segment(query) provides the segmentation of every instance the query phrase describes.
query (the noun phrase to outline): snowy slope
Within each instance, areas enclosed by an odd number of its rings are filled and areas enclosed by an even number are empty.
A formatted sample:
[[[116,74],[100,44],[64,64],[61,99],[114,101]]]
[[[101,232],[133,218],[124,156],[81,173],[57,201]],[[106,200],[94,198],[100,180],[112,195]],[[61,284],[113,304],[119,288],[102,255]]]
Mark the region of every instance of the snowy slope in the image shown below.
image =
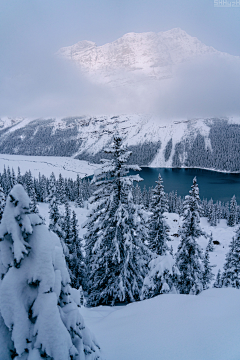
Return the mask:
[[[185,61],[201,56],[212,54],[222,54],[213,48],[202,43],[196,38],[189,35],[179,27],[168,31],[156,33],[152,32],[140,33],[127,33],[122,37],[113,42],[98,46],[93,42],[85,40],[71,46],[62,48],[58,51],[58,55],[74,62],[86,74],[95,82],[106,83],[117,86],[133,82],[142,77],[157,80],[172,78],[174,66]]]
[[[85,161],[64,157],[50,157],[30,156],[14,155],[0,154],[0,172],[3,173],[4,165],[7,169],[8,165],[12,170],[12,167],[17,175],[18,168],[19,166],[22,174],[23,174],[27,171],[31,170],[32,175],[37,178],[39,174],[39,172],[43,175],[50,177],[51,173],[54,172],[55,176],[58,177],[60,173],[65,178],[71,178],[76,179],[77,175],[81,178],[88,176],[93,174],[96,167],[94,164],[90,164]]]

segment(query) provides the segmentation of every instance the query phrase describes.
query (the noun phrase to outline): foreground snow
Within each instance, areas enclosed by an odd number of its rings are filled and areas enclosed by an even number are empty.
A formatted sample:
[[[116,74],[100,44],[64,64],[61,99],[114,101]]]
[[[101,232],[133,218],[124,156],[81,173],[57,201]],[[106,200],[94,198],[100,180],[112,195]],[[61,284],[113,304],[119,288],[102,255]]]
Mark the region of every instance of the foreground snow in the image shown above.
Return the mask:
[[[97,337],[107,360],[160,360],[239,360],[240,352],[239,338],[240,334],[240,291],[232,288],[212,289],[204,291],[199,296],[189,295],[160,295],[154,298],[120,307],[112,307],[102,306],[95,308],[85,308],[81,310],[86,323]]]

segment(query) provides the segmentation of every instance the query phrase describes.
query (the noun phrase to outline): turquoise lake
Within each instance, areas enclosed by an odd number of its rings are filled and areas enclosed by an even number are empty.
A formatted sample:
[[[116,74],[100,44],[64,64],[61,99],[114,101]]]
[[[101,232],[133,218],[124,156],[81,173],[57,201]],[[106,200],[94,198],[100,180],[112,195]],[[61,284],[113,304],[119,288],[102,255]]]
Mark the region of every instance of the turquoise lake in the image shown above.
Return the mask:
[[[138,174],[145,180],[138,184],[142,187],[145,185],[147,189],[151,186],[155,186],[158,175],[160,173],[163,179],[165,191],[168,192],[177,190],[178,195],[184,196],[188,194],[191,187],[193,178],[196,176],[200,191],[200,195],[201,199],[206,198],[210,201],[211,197],[214,201],[219,200],[226,202],[230,200],[233,195],[235,195],[239,204],[240,204],[240,174],[227,173],[223,173],[212,171],[199,169],[157,168],[142,167],[142,171]],[[137,172],[131,172],[132,174]]]

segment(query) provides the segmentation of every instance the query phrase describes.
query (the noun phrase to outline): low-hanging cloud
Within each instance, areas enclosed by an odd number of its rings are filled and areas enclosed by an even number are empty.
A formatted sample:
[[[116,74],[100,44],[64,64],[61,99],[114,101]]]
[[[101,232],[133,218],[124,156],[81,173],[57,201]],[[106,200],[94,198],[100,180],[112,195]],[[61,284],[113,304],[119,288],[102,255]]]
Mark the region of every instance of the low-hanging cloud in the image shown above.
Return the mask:
[[[173,78],[158,81],[140,77],[132,77],[133,85],[128,85],[113,87],[97,84],[82,74],[74,65],[55,56],[50,57],[43,53],[37,57],[15,61],[11,69],[8,64],[0,69],[0,116],[49,117],[60,117],[89,114],[154,113],[161,119],[204,117],[212,117],[240,115],[240,59],[236,57],[218,55],[206,56],[183,63],[173,69]]]

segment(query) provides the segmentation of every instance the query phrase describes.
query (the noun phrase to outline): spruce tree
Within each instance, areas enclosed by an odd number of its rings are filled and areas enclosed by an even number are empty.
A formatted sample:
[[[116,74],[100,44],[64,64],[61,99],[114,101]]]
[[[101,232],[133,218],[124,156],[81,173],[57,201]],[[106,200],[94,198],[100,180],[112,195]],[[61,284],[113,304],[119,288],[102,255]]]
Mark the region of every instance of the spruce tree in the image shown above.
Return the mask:
[[[70,240],[68,248],[69,252],[68,258],[67,260],[70,271],[71,281],[71,286],[77,289],[79,289],[81,285],[83,289],[86,289],[86,267],[82,251],[82,239],[80,239],[78,232],[78,223],[75,211],[72,211],[71,226]]]
[[[22,184],[23,184],[23,181],[20,169],[20,167],[18,167],[18,173],[16,181],[17,179],[17,183]]]
[[[207,247],[204,255],[203,262],[204,269],[203,274],[203,289],[205,290],[209,288],[209,285],[214,277],[214,275],[212,272],[212,267],[214,267],[210,265],[209,254],[209,247]]]
[[[213,285],[214,288],[222,288],[222,279],[221,270],[219,269],[217,274],[216,279]]]
[[[150,250],[154,253],[154,259],[151,260],[148,266],[148,272],[145,278],[142,290],[141,299],[149,298],[160,294],[172,292],[175,293],[176,289],[175,287],[179,272],[175,264],[175,261],[166,242],[170,240],[167,233],[168,227],[163,214],[168,210],[167,198],[164,191],[163,182],[160,174],[159,173],[157,184],[152,193],[152,202],[151,204],[152,214],[149,221],[149,232],[148,241]]]
[[[236,224],[237,220],[237,203],[235,195],[234,195],[231,200],[230,205],[230,210],[228,219],[227,224],[227,225],[232,227]]]
[[[17,181],[15,173],[13,167],[12,169],[12,176],[11,174],[12,178],[12,184],[13,186],[17,184]]]
[[[0,228],[0,360],[18,359],[31,360],[49,359],[54,360],[100,360],[99,346],[90,331],[86,328],[78,306],[81,306],[74,300],[73,291],[69,284],[70,280],[60,242],[57,236],[48,230],[37,214],[30,213],[30,200],[21,184],[16,184],[8,196]]]
[[[148,262],[148,251],[143,242],[145,221],[145,212],[142,207],[135,205],[133,201],[132,190],[133,181],[138,181],[142,179],[137,175],[128,175],[129,170],[140,170],[139,166],[125,165],[131,153],[122,145],[122,140],[120,136],[114,136],[113,145],[106,152],[112,154],[112,160],[102,160],[103,164],[102,168],[96,171],[92,182],[97,188],[90,200],[93,206],[86,225],[88,230],[85,237],[86,247],[87,264],[89,277],[89,296],[88,301],[90,305],[109,304],[113,305],[117,302],[131,302],[139,299],[147,262]]]
[[[168,236],[167,231],[169,227],[165,221],[164,212],[168,211],[168,206],[166,196],[164,190],[163,181],[159,173],[157,184],[153,191],[152,202],[151,206],[152,210],[152,214],[149,220],[149,232],[148,241],[150,250],[158,255],[164,255],[168,249],[167,243],[170,239]]]
[[[60,172],[59,176],[57,190],[58,199],[60,203],[60,204],[64,204],[66,199],[66,192],[64,180]]]
[[[79,185],[77,193],[76,205],[79,207],[83,208],[84,206],[83,191],[82,187],[83,186]]]
[[[237,229],[235,237],[234,236],[232,240],[229,247],[229,251],[226,256],[226,260],[224,266],[224,271],[222,275],[222,280],[224,288],[225,287],[229,287],[240,288],[240,228]]]
[[[189,193],[190,195],[185,196],[183,222],[181,230],[181,239],[176,256],[176,263],[180,272],[179,292],[183,294],[197,294],[202,291],[204,282],[203,275],[204,268],[202,262],[203,257],[202,252],[196,240],[203,234],[203,232],[200,227],[200,215],[201,209],[200,205],[199,190],[197,183],[196,176],[193,180],[193,184]]]
[[[3,191],[3,189],[0,185],[0,223],[1,221],[4,210],[6,200],[5,195]]]
[[[52,172],[50,179],[50,192],[48,198],[47,197],[49,204],[49,230],[57,234],[58,238],[59,237],[63,247],[64,252],[65,256],[68,253],[64,240],[63,222],[63,218],[59,211],[57,199],[57,196],[55,182],[55,177],[53,173]]]
[[[206,249],[207,250],[210,252],[213,252],[214,250],[213,238],[212,231],[210,235],[209,234],[209,239]]]

